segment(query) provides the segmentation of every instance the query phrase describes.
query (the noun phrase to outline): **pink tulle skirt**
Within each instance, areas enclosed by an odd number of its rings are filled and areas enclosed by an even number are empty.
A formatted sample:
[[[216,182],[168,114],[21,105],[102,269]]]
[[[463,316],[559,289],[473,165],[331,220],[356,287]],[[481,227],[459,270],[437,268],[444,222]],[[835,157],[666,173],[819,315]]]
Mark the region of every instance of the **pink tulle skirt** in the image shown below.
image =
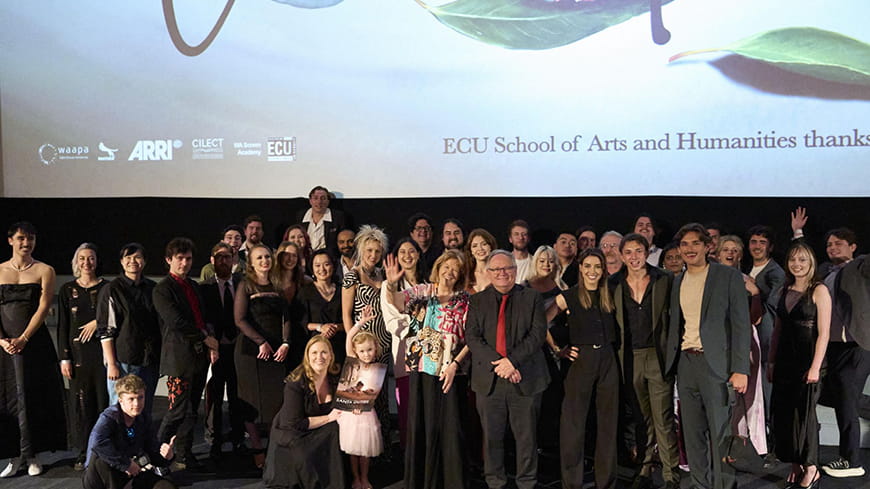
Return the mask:
[[[383,445],[379,421],[374,410],[357,415],[351,412],[343,412],[338,419],[340,448],[344,452],[351,455],[370,457],[380,455],[383,450]]]

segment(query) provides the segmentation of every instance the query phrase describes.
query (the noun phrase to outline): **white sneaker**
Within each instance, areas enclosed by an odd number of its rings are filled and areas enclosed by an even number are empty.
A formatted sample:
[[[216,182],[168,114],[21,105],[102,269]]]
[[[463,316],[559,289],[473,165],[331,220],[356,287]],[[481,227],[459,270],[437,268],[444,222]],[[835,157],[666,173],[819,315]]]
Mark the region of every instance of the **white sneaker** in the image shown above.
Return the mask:
[[[842,478],[843,477],[857,477],[864,476],[865,470],[860,466],[851,466],[848,460],[841,457],[840,458],[822,466],[822,471],[826,474],[832,477]]]
[[[28,475],[31,476],[37,476],[42,474],[43,473],[43,469],[42,465],[37,462],[31,462],[28,466]]]
[[[7,478],[16,475],[20,467],[19,466],[16,460],[12,460],[8,464],[0,474],[0,478]]]

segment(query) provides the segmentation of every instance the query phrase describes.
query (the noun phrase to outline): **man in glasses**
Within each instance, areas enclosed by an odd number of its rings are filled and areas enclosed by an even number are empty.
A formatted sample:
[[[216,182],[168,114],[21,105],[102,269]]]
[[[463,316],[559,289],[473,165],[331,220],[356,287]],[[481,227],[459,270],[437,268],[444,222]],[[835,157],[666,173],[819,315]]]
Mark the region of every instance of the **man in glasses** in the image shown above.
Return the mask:
[[[542,394],[550,380],[542,349],[547,329],[541,294],[533,289],[514,284],[518,270],[513,254],[504,250],[494,250],[487,259],[487,270],[491,283],[486,289],[472,296],[466,323],[466,341],[472,353],[472,388],[477,395],[477,407],[480,415],[486,446],[484,452],[484,472],[487,485],[492,489],[503,488],[508,484],[504,466],[504,435],[509,422],[516,442],[516,484],[519,489],[534,489],[537,476],[537,448],[536,429]]]

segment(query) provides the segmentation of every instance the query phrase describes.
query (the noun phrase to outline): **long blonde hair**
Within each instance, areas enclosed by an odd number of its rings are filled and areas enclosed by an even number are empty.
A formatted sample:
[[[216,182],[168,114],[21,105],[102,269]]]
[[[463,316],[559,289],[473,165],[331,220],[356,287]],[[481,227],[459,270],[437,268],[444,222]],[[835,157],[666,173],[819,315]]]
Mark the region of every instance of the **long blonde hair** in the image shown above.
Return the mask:
[[[287,376],[287,380],[294,382],[301,380],[304,377],[307,381],[309,388],[316,393],[316,386],[314,380],[316,376],[309,359],[309,350],[317,343],[324,343],[330,354],[330,363],[327,369],[327,373],[335,375],[339,373],[340,368],[335,362],[335,355],[330,341],[322,335],[318,334],[309,339],[305,348],[302,363],[298,366]]]

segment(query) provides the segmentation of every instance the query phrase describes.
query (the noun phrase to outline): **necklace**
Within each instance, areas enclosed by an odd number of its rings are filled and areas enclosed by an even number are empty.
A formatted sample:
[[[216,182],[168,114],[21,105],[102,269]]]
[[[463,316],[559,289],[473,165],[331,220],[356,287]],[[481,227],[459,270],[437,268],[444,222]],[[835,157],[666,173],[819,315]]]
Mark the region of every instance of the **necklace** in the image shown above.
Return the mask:
[[[31,260],[28,264],[22,267],[20,267],[14,263],[10,260],[10,264],[13,269],[18,272],[23,272],[31,268],[35,262],[35,260]]]
[[[330,284],[321,285],[320,282],[315,282],[315,286],[318,291],[324,296],[332,295],[335,290],[335,284],[329,283]]]
[[[370,270],[366,270],[365,268],[361,267],[363,271],[371,281],[376,281],[380,279],[380,269],[377,267],[375,267]]]

